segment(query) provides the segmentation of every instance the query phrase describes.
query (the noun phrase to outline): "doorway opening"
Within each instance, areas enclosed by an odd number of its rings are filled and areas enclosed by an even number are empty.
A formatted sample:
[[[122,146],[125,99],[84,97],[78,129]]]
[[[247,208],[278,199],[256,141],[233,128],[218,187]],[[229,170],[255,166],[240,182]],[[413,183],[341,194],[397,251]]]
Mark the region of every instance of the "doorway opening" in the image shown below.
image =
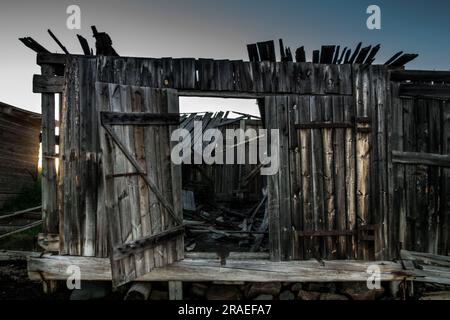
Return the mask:
[[[185,252],[216,252],[219,256],[231,252],[268,252],[268,242],[267,179],[260,174],[261,163],[257,156],[260,133],[263,126],[260,115],[258,101],[254,99],[241,99],[198,97],[180,97],[181,128],[186,130],[185,134],[189,133],[192,153],[189,161],[182,161],[182,198],[184,223],[186,227],[185,244]]]

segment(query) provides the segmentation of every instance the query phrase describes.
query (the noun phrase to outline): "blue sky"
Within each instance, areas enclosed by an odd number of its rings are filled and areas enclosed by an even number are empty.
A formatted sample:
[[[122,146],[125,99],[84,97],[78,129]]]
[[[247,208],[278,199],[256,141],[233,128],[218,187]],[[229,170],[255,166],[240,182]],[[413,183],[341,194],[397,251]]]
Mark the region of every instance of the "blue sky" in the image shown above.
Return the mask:
[[[263,0],[208,0],[170,0],[87,1],[45,0],[40,1],[2,0],[0,7],[0,38],[2,45],[0,56],[0,101],[39,112],[40,96],[31,92],[32,75],[40,72],[35,63],[35,54],[20,43],[17,39],[22,36],[31,36],[53,52],[61,51],[46,33],[47,28],[51,28],[72,53],[82,53],[76,38],[77,33],[84,35],[93,46],[90,27],[94,23],[99,30],[109,32],[119,55],[157,57],[207,57],[214,58],[247,59],[246,44],[258,41],[283,38],[286,44],[294,49],[300,45],[305,45],[309,57],[312,50],[326,44],[337,44],[354,47],[360,40],[369,45],[380,43],[382,47],[376,62],[382,63],[398,50],[421,54],[408,68],[423,69],[450,70],[450,21],[448,17],[450,2],[433,0],[423,1],[384,1],[346,0],[342,1],[318,0],[310,1],[294,0],[275,1]],[[66,7],[75,3],[81,7],[82,30],[67,30],[66,25]],[[371,3],[381,7],[382,30],[371,30],[366,29],[366,9]]]

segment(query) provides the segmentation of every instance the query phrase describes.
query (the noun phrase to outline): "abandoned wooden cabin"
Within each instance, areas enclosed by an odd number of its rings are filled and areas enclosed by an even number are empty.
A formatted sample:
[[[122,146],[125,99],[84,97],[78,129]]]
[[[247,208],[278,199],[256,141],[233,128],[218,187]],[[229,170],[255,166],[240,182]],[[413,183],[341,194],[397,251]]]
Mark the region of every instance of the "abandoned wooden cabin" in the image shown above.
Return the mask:
[[[281,46],[281,62],[276,62],[273,42],[249,45],[250,62],[207,59],[138,58],[103,55],[97,46],[97,56],[51,54],[28,39],[23,41],[37,52],[37,61],[43,72],[33,78],[34,91],[42,94],[43,133],[43,151],[60,159],[58,175],[52,158],[44,158],[43,205],[45,233],[59,240],[52,248],[58,254],[29,259],[30,276],[35,279],[60,280],[66,277],[64,266],[79,264],[86,280],[112,280],[115,286],[137,279],[149,281],[366,281],[368,264],[375,263],[382,269],[382,280],[406,279],[409,273],[402,266],[388,261],[399,257],[400,248],[448,256],[450,248],[450,171],[450,72],[404,70],[403,65],[418,56],[398,53],[384,65],[371,65],[380,46],[339,51],[336,46],[325,46],[313,53],[313,62],[306,62],[303,46],[296,51],[294,63],[290,51]],[[231,254],[225,267],[214,258],[216,254],[185,253],[184,233],[190,231],[183,221],[181,167],[170,162],[170,134],[180,123],[179,96],[256,98],[261,112],[261,125],[267,129],[278,129],[280,133],[280,167],[278,173],[267,177],[268,253]],[[58,95],[61,99],[60,153],[56,156],[54,126],[55,100]],[[303,261],[311,258],[326,262]]]
[[[36,113],[25,110],[0,102],[0,156],[1,160],[0,167],[0,210],[7,201],[16,197],[28,187],[32,187],[36,181],[38,174],[39,144],[41,125],[41,115]]]

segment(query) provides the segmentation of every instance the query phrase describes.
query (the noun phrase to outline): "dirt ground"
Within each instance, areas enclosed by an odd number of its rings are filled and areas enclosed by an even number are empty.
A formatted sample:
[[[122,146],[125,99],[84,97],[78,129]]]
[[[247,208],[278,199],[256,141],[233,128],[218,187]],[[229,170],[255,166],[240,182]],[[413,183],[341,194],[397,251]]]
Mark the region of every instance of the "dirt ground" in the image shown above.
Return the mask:
[[[0,262],[0,300],[64,300],[69,298],[70,294],[69,292],[58,292],[57,294],[47,295],[44,294],[42,288],[42,284],[36,282],[32,282],[28,279],[25,261],[8,261],[6,262]]]

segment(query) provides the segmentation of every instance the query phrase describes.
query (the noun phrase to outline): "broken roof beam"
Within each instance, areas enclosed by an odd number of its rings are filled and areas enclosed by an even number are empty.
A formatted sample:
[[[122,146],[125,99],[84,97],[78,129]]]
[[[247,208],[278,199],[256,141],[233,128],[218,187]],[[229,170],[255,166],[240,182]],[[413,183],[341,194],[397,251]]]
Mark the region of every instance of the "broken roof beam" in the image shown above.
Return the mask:
[[[362,45],[362,42],[359,42],[353,53],[353,54],[349,60],[348,63],[353,64],[355,61],[358,55]]]
[[[26,46],[37,53],[50,53],[50,51],[45,48],[32,38],[30,37],[26,37],[18,39]]]
[[[91,26],[93,32],[93,36],[96,40],[96,55],[111,56],[119,56],[115,50],[112,46],[112,41],[110,37],[107,33],[103,32],[98,32],[96,27],[95,26]]]
[[[306,58],[305,53],[304,46],[300,46],[302,47],[297,48],[295,54],[295,58],[296,62],[300,63],[305,62],[306,62]]]
[[[411,54],[405,53],[397,59],[389,64],[390,67],[402,67],[406,64],[410,62],[418,57],[418,54]]]
[[[281,62],[285,61],[286,55],[285,47],[284,46],[283,41],[280,37],[279,42],[279,48],[280,52]]]
[[[343,63],[344,61],[344,56],[345,58],[347,51],[348,53],[348,49],[349,48],[345,47],[342,52],[339,58],[336,63],[339,64]]]
[[[258,62],[260,61],[257,44],[249,44],[248,43],[247,48],[249,59],[250,62]]]
[[[49,34],[52,38],[58,45],[65,54],[70,54],[66,47],[63,45],[53,32],[49,29],[47,30]]]
[[[279,46],[280,52],[281,62],[292,62],[293,60],[292,54],[291,51],[289,47],[285,47],[283,43],[283,41],[280,37],[279,42]]]
[[[333,64],[337,64],[338,60],[339,60],[340,50],[340,45],[338,45],[335,50],[335,52],[334,57],[332,62]]]
[[[78,34],[77,33],[77,37],[82,48],[84,55],[92,55],[92,52],[90,48],[87,40],[82,36]]]
[[[333,61],[334,54],[336,46],[332,45],[321,46],[320,61],[320,63],[323,64],[331,64]]]
[[[395,54],[389,59],[385,62],[385,65],[389,65],[390,64],[403,54],[403,51],[400,51]]]
[[[350,62],[351,51],[352,53],[351,49],[348,49],[345,55],[343,63],[346,64],[350,63],[349,60]]]
[[[259,42],[258,41],[257,45],[261,61],[267,61],[276,62],[276,58],[274,40],[269,40],[271,41]]]
[[[367,57],[364,63],[367,64],[371,64],[375,61],[375,57],[378,52],[379,51],[381,47],[379,43],[378,45],[374,46]]]
[[[319,63],[320,61],[320,51],[318,50],[314,50],[312,54],[312,62],[315,63]]]
[[[370,52],[372,46],[368,46],[363,48],[362,48],[359,53],[355,60],[355,63],[358,64],[363,64],[366,59],[366,58]]]

